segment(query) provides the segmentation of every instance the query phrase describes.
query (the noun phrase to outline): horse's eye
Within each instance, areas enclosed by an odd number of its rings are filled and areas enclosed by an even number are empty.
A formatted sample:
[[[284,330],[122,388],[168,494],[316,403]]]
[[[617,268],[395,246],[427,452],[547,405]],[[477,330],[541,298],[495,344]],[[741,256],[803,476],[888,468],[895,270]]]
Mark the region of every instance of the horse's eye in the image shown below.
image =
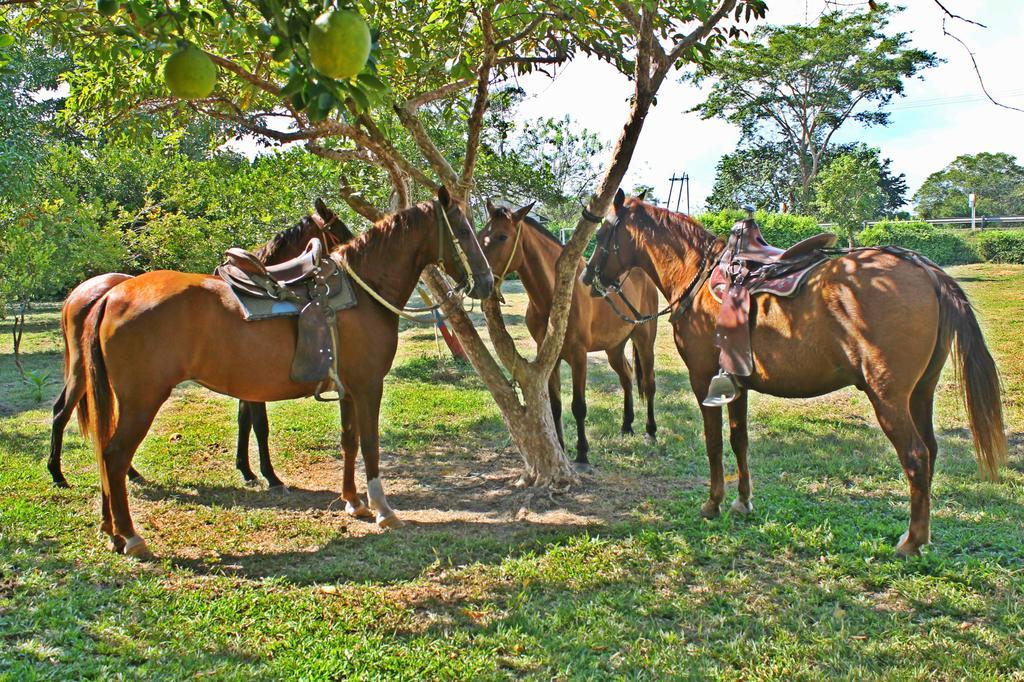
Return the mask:
[[[497,241],[500,242],[506,242],[508,238],[508,236],[503,234],[497,237]]]

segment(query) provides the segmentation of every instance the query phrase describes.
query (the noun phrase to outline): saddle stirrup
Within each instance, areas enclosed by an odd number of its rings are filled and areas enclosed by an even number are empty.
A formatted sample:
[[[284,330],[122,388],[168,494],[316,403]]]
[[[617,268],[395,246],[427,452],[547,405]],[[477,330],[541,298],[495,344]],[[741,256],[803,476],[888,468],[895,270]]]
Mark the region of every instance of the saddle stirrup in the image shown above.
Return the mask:
[[[706,398],[702,401],[702,405],[710,407],[719,407],[727,404],[735,400],[739,395],[739,391],[731,375],[723,370],[721,370],[711,380]]]

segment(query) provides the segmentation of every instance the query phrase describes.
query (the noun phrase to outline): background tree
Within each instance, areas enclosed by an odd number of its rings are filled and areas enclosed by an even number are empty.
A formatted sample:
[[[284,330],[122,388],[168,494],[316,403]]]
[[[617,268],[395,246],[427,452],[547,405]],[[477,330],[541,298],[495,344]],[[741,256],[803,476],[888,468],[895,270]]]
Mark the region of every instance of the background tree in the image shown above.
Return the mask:
[[[731,209],[748,203],[766,210],[776,210],[784,201],[791,210],[795,207],[802,192],[802,182],[796,156],[787,152],[784,145],[768,142],[756,145],[749,145],[742,142],[736,152],[724,155],[718,163],[714,186],[706,202],[708,211]],[[882,159],[878,149],[859,143],[830,144],[823,157],[822,167],[826,168],[835,158],[851,154],[875,165],[879,172],[880,203],[872,217],[895,217],[906,202],[907,185],[904,174],[893,174],[890,158]],[[815,188],[813,184],[807,194],[813,202]]]
[[[942,170],[928,176],[914,197],[917,214],[924,219],[968,216],[970,212],[968,201],[969,193],[977,193],[977,215],[1024,215],[1024,167],[1018,164],[1016,157],[1006,153],[990,153],[984,152],[974,155],[960,155]]]
[[[817,216],[824,222],[834,223],[840,232],[846,235],[851,249],[855,244],[855,234],[864,227],[864,223],[875,215],[882,193],[879,187],[879,169],[872,161],[852,154],[847,154],[834,160],[817,178],[814,208]]]
[[[696,83],[714,80],[708,99],[693,109],[705,118],[720,117],[739,126],[748,149],[764,148],[769,154],[781,152],[793,158],[799,177],[799,192],[791,199],[796,210],[809,204],[812,187],[835,133],[851,119],[865,126],[888,124],[888,115],[883,109],[894,96],[903,94],[904,80],[937,63],[933,54],[910,47],[907,33],[885,34],[890,10],[882,6],[876,11],[848,14],[838,12],[824,13],[815,25],[770,26],[757,29],[751,40],[737,41],[702,62],[701,68],[689,77]]]

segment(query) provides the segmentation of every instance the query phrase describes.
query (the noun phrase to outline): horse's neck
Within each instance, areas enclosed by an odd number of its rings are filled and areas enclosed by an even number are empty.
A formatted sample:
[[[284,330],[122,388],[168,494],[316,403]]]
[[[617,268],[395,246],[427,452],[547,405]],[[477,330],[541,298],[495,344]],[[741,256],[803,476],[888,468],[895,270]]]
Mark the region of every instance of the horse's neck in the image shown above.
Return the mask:
[[[642,267],[655,283],[667,301],[675,301],[680,298],[698,275],[698,269],[710,265],[704,262],[706,253],[713,248],[715,237],[699,227],[691,226],[685,230],[675,227],[668,229],[660,229],[653,235],[647,235],[646,242],[647,261]]]
[[[530,227],[524,226],[521,241],[523,252],[523,263],[518,273],[531,303],[545,315],[549,313],[553,300],[555,284],[555,266],[561,250],[556,244],[534,233]]]
[[[428,263],[426,253],[427,233],[433,226],[419,207],[414,207],[401,216],[395,216],[395,220],[401,222],[386,229],[375,229],[362,240],[343,250],[342,254],[356,273],[379,294],[396,307],[403,307],[412,294],[421,273]]]

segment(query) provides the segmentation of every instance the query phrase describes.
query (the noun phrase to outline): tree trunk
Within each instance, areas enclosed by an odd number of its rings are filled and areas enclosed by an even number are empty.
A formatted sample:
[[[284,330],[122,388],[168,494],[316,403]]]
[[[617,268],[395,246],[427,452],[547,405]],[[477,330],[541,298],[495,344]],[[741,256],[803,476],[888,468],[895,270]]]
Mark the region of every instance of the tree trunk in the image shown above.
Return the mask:
[[[23,303],[20,310],[20,318],[18,312],[14,313],[12,330],[13,342],[13,353],[15,365],[23,379],[27,379],[27,374],[23,366],[20,355],[20,346],[23,336],[26,312],[29,304]]]

